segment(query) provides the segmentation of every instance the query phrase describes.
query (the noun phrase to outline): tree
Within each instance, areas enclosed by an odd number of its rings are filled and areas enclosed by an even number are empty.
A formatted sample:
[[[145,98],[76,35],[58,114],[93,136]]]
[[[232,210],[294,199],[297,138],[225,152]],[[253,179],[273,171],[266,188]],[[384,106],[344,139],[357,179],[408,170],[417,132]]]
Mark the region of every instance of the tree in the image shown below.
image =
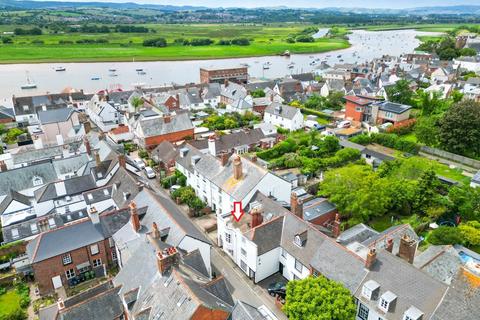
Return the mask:
[[[411,105],[414,92],[410,89],[409,82],[406,80],[399,80],[392,86],[387,88],[387,94],[390,100],[390,101],[408,105]]]
[[[428,117],[423,117],[419,118],[415,124],[414,131],[416,137],[417,137],[418,141],[432,147],[438,146],[439,142],[438,137],[438,133],[439,129],[437,125],[438,117],[432,116]]]
[[[142,98],[138,96],[133,96],[131,102],[132,106],[136,109],[142,106],[143,106],[144,102]]]
[[[466,245],[469,246],[476,246],[480,245],[480,222],[476,221],[468,221],[468,222],[460,224],[458,228],[458,229],[460,233],[464,239]]]
[[[440,99],[441,96],[439,92],[426,92],[419,89],[418,95],[420,99],[419,103],[419,107],[421,110],[423,116],[428,116],[433,113],[438,112],[444,109],[446,104],[444,100]]]
[[[470,100],[466,100],[455,104],[448,110],[438,122],[439,128],[439,132],[438,137],[441,145],[448,151],[468,156],[476,156],[480,155],[480,103]]]
[[[143,41],[143,46],[152,47],[165,47],[167,46],[167,42],[165,38],[154,38],[152,39],[147,39]]]
[[[258,89],[253,91],[252,90],[251,95],[254,99],[255,98],[265,97],[265,93],[264,90],[260,89]]]
[[[428,238],[429,242],[435,245],[461,244],[464,240],[462,236],[458,231],[456,227],[441,226],[431,232]]]
[[[328,197],[337,207],[340,213],[350,217],[352,221],[357,223],[367,221],[374,216],[380,216],[386,213],[389,208],[391,201],[390,196],[387,190],[388,184],[386,179],[380,179],[370,166],[364,165],[352,165],[330,170],[326,173],[324,181],[320,185],[319,194]]]
[[[355,318],[356,308],[353,298],[348,290],[343,285],[328,279],[322,276],[319,277],[310,277],[300,280],[289,281],[286,290],[286,301],[283,310],[289,319],[294,320],[301,320],[305,319],[312,320],[350,320]]]
[[[448,195],[448,199],[450,203],[450,209],[454,214],[458,214],[463,220],[480,220],[480,188],[473,188],[467,185],[463,185],[450,188]]]
[[[418,185],[414,202],[414,208],[421,213],[426,214],[429,208],[436,207],[438,206],[438,194],[437,189],[440,183],[433,169],[429,169],[422,173],[418,182]]]

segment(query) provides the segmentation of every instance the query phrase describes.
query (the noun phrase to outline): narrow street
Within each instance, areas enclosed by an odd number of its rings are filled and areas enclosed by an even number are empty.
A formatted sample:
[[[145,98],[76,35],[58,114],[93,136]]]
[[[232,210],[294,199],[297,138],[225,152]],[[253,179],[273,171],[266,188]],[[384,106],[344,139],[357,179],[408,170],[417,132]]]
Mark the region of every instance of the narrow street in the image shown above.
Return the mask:
[[[266,290],[255,284],[249,279],[220,248],[216,246],[214,241],[212,241],[213,245],[212,246],[211,256],[213,267],[221,273],[230,284],[234,298],[242,301],[256,307],[264,305],[280,320],[287,320],[287,318],[283,312],[281,312],[275,304],[273,297],[269,296]],[[167,191],[166,191],[161,187],[157,178],[151,180],[144,178],[148,185],[164,197],[166,201],[170,201],[174,204]],[[176,206],[186,215],[187,215],[186,211],[180,206]],[[194,221],[192,222],[198,230],[204,233]],[[209,234],[205,235],[210,239]],[[142,172],[142,177],[144,176]]]

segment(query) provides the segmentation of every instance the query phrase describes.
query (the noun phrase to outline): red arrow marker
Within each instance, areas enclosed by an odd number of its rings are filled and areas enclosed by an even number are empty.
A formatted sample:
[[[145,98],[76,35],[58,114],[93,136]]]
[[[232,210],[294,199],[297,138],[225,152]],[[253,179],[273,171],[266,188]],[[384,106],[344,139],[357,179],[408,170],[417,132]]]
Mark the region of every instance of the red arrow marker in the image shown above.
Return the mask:
[[[242,203],[240,202],[234,202],[234,208],[231,212],[232,216],[234,217],[235,221],[239,222],[242,217],[244,214],[244,212],[242,208]]]

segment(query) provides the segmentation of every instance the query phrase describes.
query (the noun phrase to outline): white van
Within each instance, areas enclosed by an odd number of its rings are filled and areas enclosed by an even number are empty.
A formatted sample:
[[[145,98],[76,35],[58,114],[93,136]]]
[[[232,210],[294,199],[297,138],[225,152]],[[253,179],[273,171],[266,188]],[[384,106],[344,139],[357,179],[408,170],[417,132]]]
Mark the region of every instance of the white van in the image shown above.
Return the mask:
[[[341,121],[337,126],[337,128],[349,128],[351,126],[351,122],[347,120],[343,121]]]

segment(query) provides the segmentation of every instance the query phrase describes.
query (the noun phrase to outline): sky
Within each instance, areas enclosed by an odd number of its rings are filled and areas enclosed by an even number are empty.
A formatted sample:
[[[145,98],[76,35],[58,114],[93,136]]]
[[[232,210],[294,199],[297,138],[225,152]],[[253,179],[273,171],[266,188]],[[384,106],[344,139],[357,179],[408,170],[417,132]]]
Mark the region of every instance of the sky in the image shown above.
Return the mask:
[[[244,0],[240,1],[236,0],[60,0],[58,1],[79,2],[97,1],[100,2],[132,2],[148,4],[179,5],[208,6],[206,7],[261,7],[278,6],[319,8],[326,7],[348,7],[371,8],[389,8],[393,9],[432,6],[470,5],[480,5],[480,0],[390,0],[260,0]]]

